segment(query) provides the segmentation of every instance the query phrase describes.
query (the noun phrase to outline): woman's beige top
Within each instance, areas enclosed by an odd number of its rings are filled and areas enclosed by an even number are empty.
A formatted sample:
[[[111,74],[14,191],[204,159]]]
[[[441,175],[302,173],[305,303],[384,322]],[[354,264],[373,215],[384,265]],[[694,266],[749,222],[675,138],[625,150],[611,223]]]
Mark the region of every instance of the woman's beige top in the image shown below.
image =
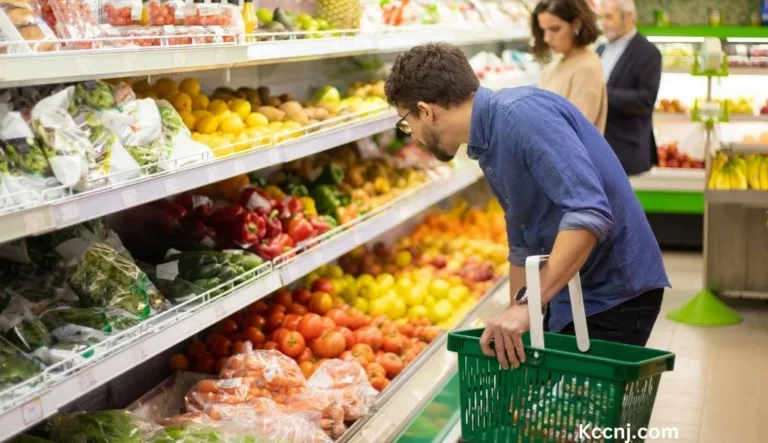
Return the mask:
[[[604,133],[608,109],[607,94],[602,65],[599,57],[592,49],[584,48],[566,58],[561,57],[554,60],[543,69],[539,87],[556,93],[568,99],[597,127],[600,132]]]

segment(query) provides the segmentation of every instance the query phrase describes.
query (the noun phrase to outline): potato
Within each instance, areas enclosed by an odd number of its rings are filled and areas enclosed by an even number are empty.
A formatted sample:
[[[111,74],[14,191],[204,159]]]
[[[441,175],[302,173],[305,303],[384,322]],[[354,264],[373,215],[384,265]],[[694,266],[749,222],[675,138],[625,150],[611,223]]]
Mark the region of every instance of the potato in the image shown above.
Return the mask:
[[[275,122],[282,122],[286,116],[285,112],[281,110],[274,107],[268,106],[261,106],[256,111],[266,116],[270,123]]]
[[[279,109],[284,112],[288,119],[292,120],[304,126],[309,125],[309,119],[301,105],[301,104],[295,101],[289,101],[280,105]]]

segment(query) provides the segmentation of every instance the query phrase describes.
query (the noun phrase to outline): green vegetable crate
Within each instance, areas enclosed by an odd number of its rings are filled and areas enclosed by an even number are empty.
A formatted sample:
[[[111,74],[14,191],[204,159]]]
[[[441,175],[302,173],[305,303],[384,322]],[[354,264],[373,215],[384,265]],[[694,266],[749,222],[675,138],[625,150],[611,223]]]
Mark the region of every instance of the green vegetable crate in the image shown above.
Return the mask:
[[[674,354],[666,351],[599,340],[588,340],[580,283],[577,276],[569,284],[577,337],[543,332],[543,314],[532,307],[540,306],[538,275],[539,261],[545,257],[533,257],[533,270],[526,265],[532,331],[523,336],[527,361],[517,369],[504,370],[496,359],[484,355],[479,343],[483,330],[479,329],[449,333],[447,349],[457,353],[460,385],[462,439],[468,442],[498,442],[521,443],[594,441],[599,442],[643,442],[641,429],[648,426],[662,372],[674,370]]]

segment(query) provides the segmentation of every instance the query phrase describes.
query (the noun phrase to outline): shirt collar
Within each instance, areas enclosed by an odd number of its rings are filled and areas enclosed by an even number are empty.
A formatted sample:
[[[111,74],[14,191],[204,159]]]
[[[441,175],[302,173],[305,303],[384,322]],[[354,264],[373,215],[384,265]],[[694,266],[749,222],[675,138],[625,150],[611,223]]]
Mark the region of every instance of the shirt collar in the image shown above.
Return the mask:
[[[613,42],[608,43],[609,46],[622,47],[627,45],[637,34],[637,29],[635,26],[629,33]]]
[[[487,150],[488,144],[488,117],[491,97],[493,93],[490,89],[483,87],[479,87],[475,94],[473,104],[471,117],[470,136],[467,152],[469,157],[476,161]]]

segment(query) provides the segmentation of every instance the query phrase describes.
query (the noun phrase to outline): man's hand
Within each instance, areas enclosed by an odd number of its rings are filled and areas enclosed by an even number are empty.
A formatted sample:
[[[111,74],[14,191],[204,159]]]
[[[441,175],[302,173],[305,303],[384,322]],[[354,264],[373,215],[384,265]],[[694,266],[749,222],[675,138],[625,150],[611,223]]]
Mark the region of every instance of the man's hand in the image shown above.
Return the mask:
[[[503,369],[509,369],[510,363],[514,368],[518,368],[521,362],[525,362],[525,354],[521,336],[530,329],[530,320],[527,305],[514,305],[489,322],[480,340],[481,347],[485,355],[491,357],[496,356]],[[490,341],[494,341],[494,350],[490,346]]]

